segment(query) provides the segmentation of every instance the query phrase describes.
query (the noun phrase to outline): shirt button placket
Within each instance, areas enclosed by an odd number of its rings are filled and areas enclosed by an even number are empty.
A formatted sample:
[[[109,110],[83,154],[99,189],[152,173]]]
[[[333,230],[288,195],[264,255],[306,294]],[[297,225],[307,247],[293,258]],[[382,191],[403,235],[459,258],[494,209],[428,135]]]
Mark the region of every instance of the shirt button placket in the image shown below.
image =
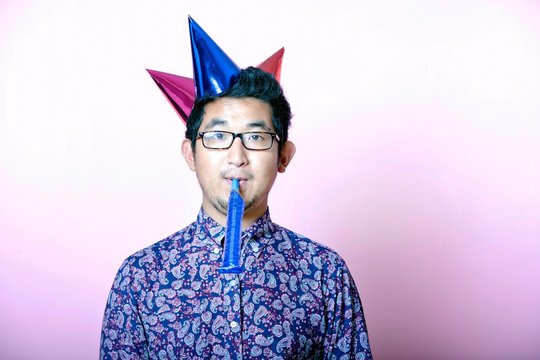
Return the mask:
[[[241,323],[241,298],[240,293],[239,280],[237,275],[226,275],[224,280],[225,282],[225,287],[227,294],[231,300],[230,306],[227,311],[227,318],[229,322],[231,341],[234,345],[234,349],[236,354],[236,359],[243,359],[243,353]]]

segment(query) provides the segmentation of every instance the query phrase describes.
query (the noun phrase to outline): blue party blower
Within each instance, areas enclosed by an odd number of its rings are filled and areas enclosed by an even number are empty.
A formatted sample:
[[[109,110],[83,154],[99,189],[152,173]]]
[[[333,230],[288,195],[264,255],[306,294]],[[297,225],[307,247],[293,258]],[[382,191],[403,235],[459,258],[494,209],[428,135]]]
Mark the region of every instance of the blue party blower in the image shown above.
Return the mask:
[[[232,179],[232,186],[229,198],[228,205],[227,222],[225,242],[223,261],[222,265],[219,269],[221,273],[236,274],[243,272],[240,263],[240,251],[241,235],[242,221],[244,209],[244,201],[239,192],[239,179]]]

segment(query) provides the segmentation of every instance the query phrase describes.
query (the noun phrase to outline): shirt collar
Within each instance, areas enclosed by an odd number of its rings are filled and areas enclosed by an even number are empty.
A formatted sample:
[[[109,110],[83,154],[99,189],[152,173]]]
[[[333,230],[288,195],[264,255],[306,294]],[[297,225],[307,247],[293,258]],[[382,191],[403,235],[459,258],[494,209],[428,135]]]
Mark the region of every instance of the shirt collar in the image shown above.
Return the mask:
[[[262,244],[266,244],[272,237],[272,235],[275,230],[275,226],[272,222],[270,216],[269,209],[267,209],[265,213],[254,222],[246,229],[242,231],[242,243],[245,244],[251,239],[259,242]],[[197,217],[196,226],[197,224],[197,233],[202,234],[211,239],[217,244],[221,246],[227,230],[206,213],[202,207],[201,208]]]

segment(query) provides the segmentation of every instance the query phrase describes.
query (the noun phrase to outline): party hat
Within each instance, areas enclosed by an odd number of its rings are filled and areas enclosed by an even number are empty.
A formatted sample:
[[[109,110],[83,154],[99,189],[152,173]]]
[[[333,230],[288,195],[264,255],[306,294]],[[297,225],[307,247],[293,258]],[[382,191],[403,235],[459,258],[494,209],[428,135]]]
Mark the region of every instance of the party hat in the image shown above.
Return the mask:
[[[181,118],[186,123],[194,104],[196,98],[219,95],[229,87],[231,81],[241,70],[231,59],[192,18],[188,16],[190,32],[194,79],[153,70],[147,70],[157,85]],[[281,73],[281,66],[284,49],[282,48],[256,67],[272,74],[279,81]]]

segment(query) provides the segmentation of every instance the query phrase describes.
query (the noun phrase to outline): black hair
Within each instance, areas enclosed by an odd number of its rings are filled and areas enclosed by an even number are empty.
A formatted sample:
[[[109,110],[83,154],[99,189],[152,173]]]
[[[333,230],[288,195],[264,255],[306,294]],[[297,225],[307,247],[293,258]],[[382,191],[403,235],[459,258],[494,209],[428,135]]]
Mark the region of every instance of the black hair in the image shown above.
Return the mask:
[[[187,121],[186,138],[191,140],[192,149],[195,149],[195,143],[205,110],[206,105],[220,98],[228,97],[237,98],[252,97],[269,104],[272,111],[272,120],[273,126],[280,140],[278,143],[278,151],[281,152],[281,148],[288,138],[288,131],[292,116],[289,104],[280,85],[273,75],[255,67],[249,67],[242,70],[231,80],[231,84],[228,89],[216,96],[208,96],[196,99],[191,113]]]

